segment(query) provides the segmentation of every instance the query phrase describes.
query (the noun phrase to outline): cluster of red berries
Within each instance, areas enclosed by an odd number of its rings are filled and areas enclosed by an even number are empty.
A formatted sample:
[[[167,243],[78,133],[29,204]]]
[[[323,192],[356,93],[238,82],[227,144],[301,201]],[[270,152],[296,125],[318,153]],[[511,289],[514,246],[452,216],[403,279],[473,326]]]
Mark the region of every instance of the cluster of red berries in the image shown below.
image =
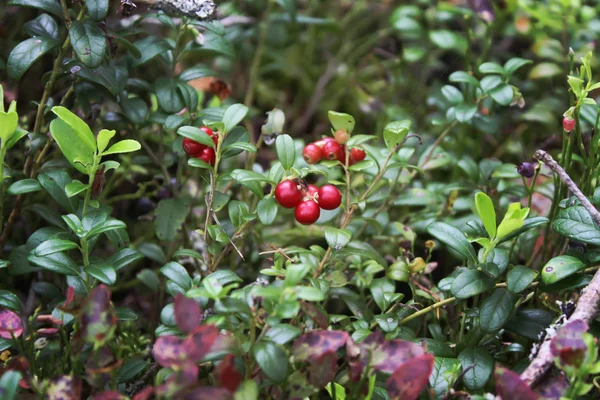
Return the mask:
[[[333,210],[340,206],[342,199],[342,194],[336,187],[330,184],[326,184],[319,188],[311,184],[306,184],[297,180],[292,180],[288,179],[281,182],[275,187],[275,198],[278,204],[285,208],[295,208],[295,218],[300,224],[309,225],[317,221],[320,215],[320,209],[329,210]]]
[[[207,163],[212,166],[214,166],[216,159],[216,154],[214,149],[210,147],[203,144],[197,142],[186,137],[183,142],[183,149],[188,156],[192,157],[197,158]],[[202,126],[200,129],[206,133],[210,137],[211,137],[216,147],[218,144],[218,134],[213,132],[210,128],[206,126]]]
[[[343,130],[339,130],[334,133],[335,138],[327,137],[307,145],[303,148],[303,157],[307,164],[316,164],[323,159],[332,160],[337,160],[344,164],[346,163],[346,147],[345,145],[349,138],[349,134]],[[349,156],[349,166],[365,159],[366,153],[362,149],[356,148],[351,148]]]

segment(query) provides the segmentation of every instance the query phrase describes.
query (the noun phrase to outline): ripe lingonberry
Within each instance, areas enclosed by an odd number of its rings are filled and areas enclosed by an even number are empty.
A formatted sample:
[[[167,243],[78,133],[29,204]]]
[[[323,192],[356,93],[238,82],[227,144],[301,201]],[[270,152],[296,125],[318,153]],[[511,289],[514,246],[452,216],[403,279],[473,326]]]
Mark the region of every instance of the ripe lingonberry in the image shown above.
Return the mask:
[[[363,150],[358,148],[352,148],[350,151],[350,155],[349,164],[352,165],[365,159],[367,153]]]
[[[184,138],[182,146],[185,152],[188,156],[193,157],[199,154],[205,146],[199,143],[188,138]]]
[[[340,144],[346,144],[350,137],[350,136],[346,130],[345,130],[339,129],[341,130],[337,130],[334,134],[335,140]]]
[[[214,149],[205,146],[202,150],[196,157],[207,163],[212,166],[214,166],[216,159],[216,155]]]
[[[275,196],[276,200],[282,207],[287,208],[293,208],[299,204],[302,200],[302,194],[297,185],[293,180],[284,180],[277,185],[275,191]]]
[[[334,141],[328,141],[323,147],[323,153],[326,159],[331,160],[338,160],[343,163],[345,162],[345,154],[343,146],[338,143]]]
[[[320,207],[326,210],[333,210],[339,207],[341,203],[342,199],[342,195],[340,191],[334,186],[330,184],[326,184],[321,187],[318,192],[319,196],[318,199]]]
[[[325,137],[315,142],[314,144],[321,148],[323,148],[326,143],[333,142],[335,141],[335,139],[331,137]]]
[[[320,147],[313,143],[304,147],[302,155],[307,164],[314,164],[318,162],[322,159],[323,155],[322,151]]]
[[[567,116],[568,117],[564,117],[563,122],[563,128],[566,132],[570,132],[571,131],[575,128],[576,124],[576,120],[572,118]]]
[[[320,215],[320,210],[319,205],[314,201],[309,199],[303,201],[298,204],[295,210],[295,219],[300,223],[304,225],[308,225],[312,224],[317,221]]]
[[[207,126],[202,126],[200,129],[203,131],[210,137],[214,134],[213,133],[212,129],[211,129]]]
[[[309,196],[313,197],[318,194],[318,192],[319,188],[315,185],[311,184],[308,185],[308,189],[307,191]]]

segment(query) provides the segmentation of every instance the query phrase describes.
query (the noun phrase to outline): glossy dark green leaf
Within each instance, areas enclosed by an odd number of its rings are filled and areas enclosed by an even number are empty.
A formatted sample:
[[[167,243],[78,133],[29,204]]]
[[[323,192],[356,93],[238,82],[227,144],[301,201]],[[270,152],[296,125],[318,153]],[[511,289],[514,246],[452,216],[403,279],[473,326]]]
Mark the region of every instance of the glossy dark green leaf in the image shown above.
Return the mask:
[[[31,36],[43,36],[58,42],[59,40],[59,28],[57,23],[54,18],[47,14],[40,14],[39,16],[25,24],[24,27],[25,32]]]
[[[22,373],[17,370],[6,370],[0,378],[0,394],[3,400],[12,400],[16,398],[20,380],[22,379]]]
[[[120,103],[122,109],[125,115],[132,123],[137,124],[141,124],[145,122],[149,113],[148,106],[144,100],[138,97],[130,97],[128,98],[123,98]]]
[[[21,302],[18,296],[11,292],[7,290],[0,290],[0,306],[5,307],[12,310],[17,312],[21,312],[22,308]]]
[[[43,242],[33,250],[34,256],[41,257],[58,252],[65,251],[78,248],[77,244],[71,241],[55,238]]]
[[[148,365],[147,361],[139,357],[134,357],[125,361],[117,373],[117,382],[122,383],[130,381],[142,372]]]
[[[139,66],[149,61],[158,55],[163,53],[172,49],[171,45],[165,40],[152,35],[150,35],[134,43],[135,47],[138,49],[141,54],[141,57],[137,61],[136,65]]]
[[[586,268],[586,264],[579,259],[575,257],[567,255],[563,255],[555,257],[548,261],[542,269],[542,273],[541,275],[542,279],[545,284],[552,284],[561,280],[577,272]]]
[[[274,198],[264,198],[259,201],[257,208],[258,217],[262,223],[266,225],[270,225],[275,219],[277,215],[278,211],[278,207],[276,202]]]
[[[277,344],[283,345],[298,337],[302,333],[300,329],[294,326],[287,324],[278,324],[271,327],[267,332],[266,337],[267,337]]]
[[[478,69],[480,73],[487,74],[497,74],[502,75],[506,72],[504,68],[498,64],[493,62],[486,62],[482,64],[481,64]]]
[[[61,207],[65,210],[72,213],[76,212],[79,201],[77,198],[69,198],[66,190],[67,186],[74,182],[67,172],[59,170],[52,170],[38,175],[38,180],[40,184]],[[87,184],[83,186],[87,188]]]
[[[596,246],[600,246],[600,229],[595,223],[583,206],[574,206],[560,211],[557,216],[552,225],[553,230],[558,233],[571,239]]]
[[[31,255],[27,258],[30,263],[38,266],[47,270],[61,274],[75,276],[79,276],[79,267],[67,256],[63,253],[54,253],[46,256],[39,257]]]
[[[517,57],[514,57],[510,59],[504,64],[504,69],[508,75],[512,75],[515,71],[524,66],[528,64],[532,64],[532,61],[530,60],[525,59]]]
[[[48,52],[58,46],[58,42],[56,40],[43,36],[27,39],[20,43],[12,49],[8,57],[6,66],[9,78],[15,80],[19,80],[35,61]]]
[[[49,12],[62,19],[64,15],[61,7],[59,2],[54,0],[9,0],[7,5],[15,5],[35,8]]]
[[[520,293],[526,289],[535,280],[538,275],[537,271],[527,267],[521,266],[517,266],[510,270],[507,276],[507,288],[514,293]]]
[[[116,271],[120,270],[126,266],[131,264],[138,260],[142,259],[144,257],[142,253],[135,249],[131,248],[124,248],[119,251],[106,259],[105,263],[112,266]]]
[[[471,390],[479,390],[483,388],[491,376],[494,364],[494,359],[486,349],[482,347],[467,347],[457,356],[460,361],[464,372],[463,381],[466,387]]]
[[[115,270],[111,266],[103,264],[98,265],[90,265],[84,270],[99,281],[108,285],[113,285],[117,279],[117,275]]]
[[[192,281],[187,271],[181,264],[174,262],[169,262],[160,269],[161,274],[162,274],[174,282],[181,287],[186,290],[190,289],[192,285]]]
[[[245,117],[249,110],[245,105],[241,104],[233,104],[226,109],[223,115],[222,120],[225,126],[225,133],[227,133],[234,129]]]
[[[465,299],[487,291],[494,287],[495,282],[492,276],[483,271],[470,269],[464,271],[457,276],[452,283],[450,291],[457,299]]]
[[[272,342],[263,340],[255,344],[252,349],[254,357],[258,365],[266,376],[275,383],[280,383],[284,382],[288,375],[289,366],[287,356],[285,352],[282,349]]]
[[[434,366],[429,378],[429,383],[437,396],[440,397],[447,392],[449,388],[453,386],[454,380],[458,378],[458,374],[450,375],[450,371],[454,371],[458,367],[460,371],[460,360],[453,358],[435,357]],[[410,359],[407,363],[410,368]]]
[[[346,246],[350,241],[353,235],[347,230],[343,230],[331,227],[325,227],[325,238],[328,244],[331,248],[335,250],[339,250]]]
[[[155,212],[156,217],[154,221],[157,237],[161,240],[172,241],[177,237],[178,231],[189,213],[192,205],[189,200],[182,198],[178,198],[176,199],[164,199],[159,202]]]
[[[185,138],[187,138],[197,142],[206,146],[214,148],[215,146],[214,142],[211,137],[202,130],[196,127],[192,126],[184,126],[177,129],[177,134]]]
[[[37,180],[33,179],[23,179],[18,181],[17,181],[12,184],[8,187],[7,192],[10,195],[17,195],[22,194],[39,191],[41,189],[40,185]]]
[[[160,280],[155,272],[151,270],[147,269],[143,269],[143,270],[139,272],[136,276],[137,279],[153,291],[158,292],[160,285]]]
[[[458,82],[467,83],[477,87],[479,86],[479,81],[472,75],[464,71],[456,71],[451,74],[450,73],[449,80],[451,82]]]
[[[104,59],[106,51],[106,36],[103,30],[95,22],[88,20],[83,21],[74,20],[69,29],[69,34],[73,49],[78,58],[87,66],[91,68],[98,67]]]
[[[518,310],[513,318],[511,318],[505,326],[506,329],[534,341],[539,340],[539,334],[551,324],[557,316],[550,311],[539,309],[526,309],[524,310]]]
[[[193,80],[200,78],[214,76],[218,75],[213,70],[206,66],[198,65],[181,72],[183,73],[178,77],[182,80],[187,82]]]
[[[456,228],[448,224],[441,222],[435,222],[427,226],[427,232],[434,237],[460,254],[466,259],[476,263],[477,259],[474,248],[462,232]]]
[[[499,104],[507,106],[512,102],[513,98],[513,89],[510,85],[506,84],[502,84],[497,87],[489,91],[491,97]]]
[[[169,78],[160,78],[156,80],[155,85],[156,94],[158,103],[161,108],[168,113],[178,113],[186,106],[178,89],[177,80]]]
[[[105,19],[107,15],[109,6],[109,0],[86,0],[86,4],[90,18],[97,22],[101,21]]]
[[[485,299],[481,305],[479,314],[480,320],[480,327],[484,332],[491,333],[495,332],[502,328],[511,316],[517,296],[513,293],[503,288],[497,288],[492,295]]]

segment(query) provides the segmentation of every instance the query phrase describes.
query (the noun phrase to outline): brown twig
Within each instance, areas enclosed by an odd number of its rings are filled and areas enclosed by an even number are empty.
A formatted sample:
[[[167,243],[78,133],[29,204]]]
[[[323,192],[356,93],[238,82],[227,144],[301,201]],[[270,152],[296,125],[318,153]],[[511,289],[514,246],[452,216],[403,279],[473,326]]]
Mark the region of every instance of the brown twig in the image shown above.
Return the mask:
[[[574,312],[569,319],[569,321],[576,320],[591,321],[599,311],[600,301],[600,269],[595,274],[592,280],[582,292]],[[564,170],[549,154],[542,150],[538,150],[533,156],[548,166],[565,184],[568,188],[580,201],[583,206],[589,213],[594,221],[600,226],[600,212],[594,207]],[[535,384],[551,368],[554,358],[550,350],[551,338],[547,337],[545,341],[541,344],[540,349],[535,357],[525,371],[521,374],[521,378],[530,385]]]

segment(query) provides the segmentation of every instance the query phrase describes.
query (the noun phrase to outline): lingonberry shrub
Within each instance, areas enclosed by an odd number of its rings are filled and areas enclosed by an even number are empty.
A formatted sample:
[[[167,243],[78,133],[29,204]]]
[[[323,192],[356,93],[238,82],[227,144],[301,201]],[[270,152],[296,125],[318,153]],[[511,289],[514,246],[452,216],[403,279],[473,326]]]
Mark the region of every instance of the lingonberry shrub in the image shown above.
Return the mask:
[[[600,231],[600,183],[596,59],[589,51],[599,38],[600,14],[593,2],[459,1],[356,2],[228,1],[180,0],[9,0],[0,3],[0,398],[68,399],[472,399],[599,399],[598,322]]]

